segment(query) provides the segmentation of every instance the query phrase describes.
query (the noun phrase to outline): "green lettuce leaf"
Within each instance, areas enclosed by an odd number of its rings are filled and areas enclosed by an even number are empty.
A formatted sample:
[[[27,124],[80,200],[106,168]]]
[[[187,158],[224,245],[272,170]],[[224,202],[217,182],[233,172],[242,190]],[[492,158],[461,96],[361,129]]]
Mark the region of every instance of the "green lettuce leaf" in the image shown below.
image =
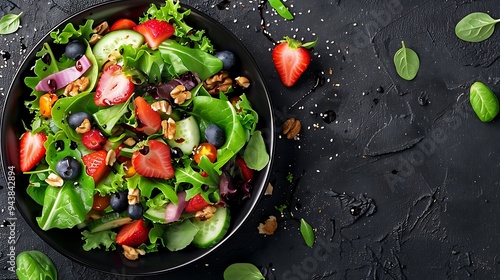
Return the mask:
[[[81,24],[77,30],[72,23],[68,23],[62,30],[58,30],[51,32],[50,36],[54,39],[54,43],[61,44],[66,44],[72,39],[84,39],[88,41],[93,33],[94,33],[93,28],[94,19],[88,19],[83,26]]]
[[[199,232],[199,228],[188,219],[186,219],[181,222],[175,223],[169,225],[165,228],[164,235],[165,245],[168,250],[172,251],[176,251],[181,250],[185,248],[192,243],[195,235]]]
[[[103,246],[106,251],[113,251],[116,249],[116,245],[115,241],[117,233],[111,230],[107,230],[93,233],[85,229],[82,233],[82,238],[85,242],[82,248],[86,251],[89,251],[93,249],[99,249]]]

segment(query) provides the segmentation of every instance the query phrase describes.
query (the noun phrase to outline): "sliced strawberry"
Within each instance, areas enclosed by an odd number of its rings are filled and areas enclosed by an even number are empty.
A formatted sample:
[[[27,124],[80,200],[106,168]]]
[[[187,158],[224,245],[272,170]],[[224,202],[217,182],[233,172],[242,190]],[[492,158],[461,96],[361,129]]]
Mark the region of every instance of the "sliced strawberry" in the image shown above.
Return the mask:
[[[148,236],[150,228],[145,225],[143,219],[140,219],[124,225],[120,229],[117,235],[115,240],[118,245],[126,245],[132,247],[137,247],[148,240]]]
[[[40,132],[38,133],[32,133],[28,131],[23,134],[20,139],[20,168],[22,172],[26,172],[30,170],[45,156],[46,150],[44,144],[47,139],[46,135]]]
[[[145,40],[150,48],[154,50],[157,49],[160,44],[174,34],[175,30],[174,26],[168,22],[155,19],[150,19],[145,22],[134,27],[133,30],[140,33],[144,36]]]
[[[82,134],[82,140],[81,138],[82,143],[87,149],[94,150],[99,150],[103,149],[107,141],[107,140],[104,136],[99,129],[94,128]]]
[[[136,116],[137,121],[138,119],[139,127],[136,129],[148,135],[151,135],[155,133],[160,129],[161,125],[161,117],[158,112],[154,111],[149,103],[142,97],[137,97],[134,101],[135,110]]]
[[[110,31],[120,30],[127,29],[133,29],[137,24],[133,21],[129,19],[124,18],[118,20],[114,23],[112,25],[110,28]]]
[[[87,175],[91,176],[96,184],[110,173],[110,168],[106,164],[106,160],[107,152],[104,150],[98,150],[100,151],[93,152],[83,156],[82,159],[83,162],[86,167],[86,171]]]
[[[185,212],[188,213],[199,211],[206,207],[207,206],[212,204],[208,203],[199,193],[193,197],[189,200],[185,209]]]
[[[243,158],[239,157],[236,157],[235,161],[239,168],[241,172],[243,179],[247,182],[251,182],[253,179],[254,175],[254,171],[248,167],[246,163]]]
[[[132,164],[136,172],[140,175],[147,177],[165,179],[170,179],[174,177],[174,169],[172,165],[170,151],[170,147],[166,144],[157,140],[149,140],[148,145],[143,148],[139,150],[134,152],[132,156]]]
[[[122,71],[122,66],[118,65],[112,65],[104,70],[98,82],[94,99],[96,105],[101,106],[107,106],[119,104],[127,101],[129,97],[133,94],[134,90],[134,85],[130,78],[125,75]]]
[[[293,86],[298,79],[305,71],[309,65],[311,60],[311,56],[308,49],[313,47],[317,41],[302,44],[301,42],[285,36],[285,40],[283,40],[273,49],[272,54],[273,61],[281,80],[285,86],[289,87]]]

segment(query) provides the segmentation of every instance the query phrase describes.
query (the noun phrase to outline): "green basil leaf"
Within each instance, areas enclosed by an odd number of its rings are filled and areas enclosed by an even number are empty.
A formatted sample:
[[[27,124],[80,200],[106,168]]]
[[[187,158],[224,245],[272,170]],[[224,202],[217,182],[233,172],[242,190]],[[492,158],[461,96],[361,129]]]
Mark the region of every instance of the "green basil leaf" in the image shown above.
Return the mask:
[[[418,72],[420,65],[420,61],[418,56],[415,51],[409,48],[406,48],[404,42],[402,42],[402,48],[397,51],[394,56],[394,62],[398,75],[402,78],[406,80],[413,80],[416,76]]]
[[[302,218],[300,221],[300,231],[303,238],[307,245],[307,246],[312,247],[314,243],[315,239],[314,231],[313,230],[311,226]]]
[[[259,171],[263,169],[268,163],[270,158],[267,152],[266,147],[264,140],[260,131],[255,131],[248,143],[243,155],[245,162],[249,168],[255,170]]]
[[[248,263],[234,263],[226,268],[223,275],[224,280],[264,280],[264,277],[260,271],[255,265]]]
[[[470,102],[472,107],[476,114],[482,122],[490,122],[495,118],[499,111],[499,101],[497,97],[487,86],[480,82],[475,82],[470,89]]]
[[[456,24],[455,31],[457,37],[464,41],[471,42],[479,42],[483,41],[487,39],[493,34],[495,27],[496,23],[500,22],[500,19],[494,19],[489,15],[485,13],[479,12],[475,12],[466,16]]]
[[[269,0],[269,4],[275,9],[280,16],[286,19],[290,20],[294,19],[294,17],[290,12],[286,6],[285,6],[281,0]]]
[[[31,251],[25,251],[20,253],[16,258],[16,273],[17,277],[21,280],[39,279],[52,280],[57,280],[57,271],[55,266],[51,259],[46,255],[39,251],[33,250]]]
[[[17,31],[20,25],[20,18],[23,13],[24,12],[22,12],[17,15],[13,14],[7,14],[3,16],[0,20],[0,34],[4,35],[13,33]]]

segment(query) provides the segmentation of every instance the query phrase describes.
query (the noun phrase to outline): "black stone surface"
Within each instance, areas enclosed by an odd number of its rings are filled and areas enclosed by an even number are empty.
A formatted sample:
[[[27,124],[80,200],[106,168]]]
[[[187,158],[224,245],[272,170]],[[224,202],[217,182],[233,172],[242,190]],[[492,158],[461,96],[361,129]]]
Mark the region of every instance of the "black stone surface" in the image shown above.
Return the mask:
[[[362,0],[358,1],[326,0],[307,1],[289,0],[285,2],[296,17],[293,21],[282,20],[266,3],[263,12],[267,29],[276,41],[286,35],[309,41],[318,38],[318,44],[312,51],[312,64],[294,87],[287,88],[282,85],[272,63],[270,51],[274,45],[261,31],[258,0],[225,1],[201,0],[183,0],[188,4],[206,13],[233,31],[255,57],[265,76],[275,108],[275,123],[278,129],[289,116],[301,120],[303,128],[298,139],[288,141],[284,136],[277,140],[276,160],[270,181],[274,187],[273,194],[262,199],[257,210],[241,231],[223,247],[201,261],[175,272],[146,279],[221,279],[225,267],[236,262],[250,262],[263,270],[269,279],[492,279],[500,277],[500,214],[499,210],[500,168],[499,159],[500,125],[497,119],[490,123],[481,123],[472,110],[468,100],[468,88],[475,81],[482,81],[500,96],[500,31],[496,30],[490,40],[474,44],[463,42],[454,36],[454,26],[464,16],[473,11],[489,12],[494,18],[500,18],[500,7],[496,0],[458,1]],[[2,104],[15,71],[34,44],[60,21],[86,7],[107,1],[99,0],[1,0],[0,15],[23,12],[21,29],[10,35],[0,35],[0,100]],[[48,254],[55,262],[61,279],[133,279],[104,274],[74,263],[43,243],[31,230],[18,212],[12,226],[9,221],[6,178],[2,178],[0,192],[0,279],[14,279],[15,275],[9,271],[10,240],[15,240],[15,253],[35,249]],[[408,82],[397,77],[391,58],[402,42],[419,54],[422,66],[416,79]],[[305,218],[315,229],[317,243],[311,248],[306,246],[299,232],[299,218]],[[273,236],[259,235],[256,226],[270,215],[278,216],[278,229]],[[328,124],[322,117],[329,109],[335,113],[336,119]],[[286,205],[285,215],[281,216],[275,206]],[[318,80],[323,81],[312,91]]]

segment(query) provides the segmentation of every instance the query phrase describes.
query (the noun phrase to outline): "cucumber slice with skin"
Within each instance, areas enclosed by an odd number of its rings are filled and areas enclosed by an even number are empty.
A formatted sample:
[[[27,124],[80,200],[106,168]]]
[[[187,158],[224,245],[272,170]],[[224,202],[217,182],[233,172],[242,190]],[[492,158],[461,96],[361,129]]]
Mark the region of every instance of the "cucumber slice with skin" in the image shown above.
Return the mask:
[[[116,228],[129,223],[133,221],[128,215],[125,210],[125,212],[121,213],[115,212],[108,213],[103,216],[99,219],[98,220],[94,220],[88,223],[88,227],[91,233],[93,233],[110,229]]]
[[[150,208],[144,212],[143,217],[155,223],[167,224],[166,223],[165,216],[167,204],[164,205],[159,207]]]
[[[176,147],[180,148],[185,155],[190,155],[195,147],[199,144],[200,140],[200,130],[198,124],[196,120],[192,115],[186,118],[176,122],[176,131],[175,135],[173,139],[168,139],[167,144],[171,147]]]
[[[230,212],[228,208],[222,207],[217,207],[217,211],[215,212],[213,217],[208,220],[204,221],[199,221],[193,218],[192,223],[201,230],[196,234],[192,243],[195,246],[199,248],[207,248],[213,246],[223,239],[227,232],[230,224]]]
[[[144,37],[139,33],[132,30],[116,30],[108,33],[101,38],[94,46],[92,50],[97,61],[97,62],[100,69],[108,59],[109,55],[115,51],[118,51],[119,47],[125,45],[131,45],[136,48],[140,47],[144,42]]]

